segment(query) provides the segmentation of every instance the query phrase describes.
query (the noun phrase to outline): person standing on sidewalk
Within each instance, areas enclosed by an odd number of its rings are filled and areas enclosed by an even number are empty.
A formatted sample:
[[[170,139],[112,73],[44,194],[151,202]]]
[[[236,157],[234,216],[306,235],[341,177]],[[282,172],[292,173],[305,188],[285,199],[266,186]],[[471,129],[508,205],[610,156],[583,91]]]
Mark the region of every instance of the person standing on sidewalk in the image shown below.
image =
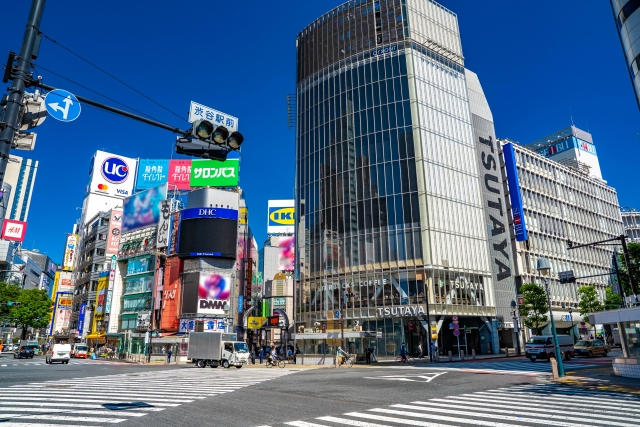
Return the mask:
[[[264,350],[261,346],[258,352],[259,360],[260,364],[263,364],[264,352]]]
[[[419,343],[418,348],[418,358],[421,359],[423,358],[423,352],[422,343]]]
[[[373,362],[377,362],[377,346],[374,345],[372,353],[373,361]]]
[[[171,363],[172,352],[171,347],[168,347],[167,350],[167,359],[168,363]]]
[[[371,359],[372,349],[369,347],[368,346],[365,350],[365,354],[366,364],[370,364],[371,363]]]

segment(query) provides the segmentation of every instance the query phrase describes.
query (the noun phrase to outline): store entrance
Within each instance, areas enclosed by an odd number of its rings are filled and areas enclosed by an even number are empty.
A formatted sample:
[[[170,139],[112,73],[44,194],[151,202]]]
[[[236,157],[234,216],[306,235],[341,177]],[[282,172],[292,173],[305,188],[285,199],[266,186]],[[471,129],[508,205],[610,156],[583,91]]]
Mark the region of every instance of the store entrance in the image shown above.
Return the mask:
[[[420,322],[418,318],[414,317],[408,317],[403,319],[405,340],[409,354],[415,357],[419,357],[418,345],[422,344],[422,355],[426,355],[427,351],[426,346],[428,342],[427,338],[427,334],[425,329]]]

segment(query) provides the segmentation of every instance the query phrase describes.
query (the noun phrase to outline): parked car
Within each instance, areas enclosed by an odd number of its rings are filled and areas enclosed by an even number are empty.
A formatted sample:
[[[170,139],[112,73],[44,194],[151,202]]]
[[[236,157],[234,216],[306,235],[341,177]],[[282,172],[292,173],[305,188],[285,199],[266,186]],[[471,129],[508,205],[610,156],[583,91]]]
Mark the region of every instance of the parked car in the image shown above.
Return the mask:
[[[56,344],[47,351],[45,363],[47,364],[51,364],[54,362],[60,362],[64,364],[68,364],[70,359],[71,349],[71,344]]]
[[[17,348],[17,346],[13,344],[5,344],[3,348],[2,352],[14,352]]]
[[[553,336],[549,335],[550,336],[532,336],[527,342],[525,346],[525,353],[527,358],[534,362],[539,359],[548,359],[555,358],[555,350]],[[568,335],[558,335],[558,341],[561,352],[563,356],[564,360],[569,360],[575,356],[574,343],[573,338]]]
[[[71,357],[78,358],[85,358],[86,360],[88,353],[89,349],[87,345],[81,344],[76,344],[71,352]]]
[[[24,357],[25,358],[31,358],[31,360],[34,356],[34,348],[30,346],[22,346],[15,350],[14,354],[14,358],[16,358],[20,359]]]
[[[610,346],[606,344],[602,341],[598,339],[594,339],[590,340],[582,340],[578,341],[575,345],[575,353],[577,356],[592,357],[598,355],[606,356],[611,351]]]

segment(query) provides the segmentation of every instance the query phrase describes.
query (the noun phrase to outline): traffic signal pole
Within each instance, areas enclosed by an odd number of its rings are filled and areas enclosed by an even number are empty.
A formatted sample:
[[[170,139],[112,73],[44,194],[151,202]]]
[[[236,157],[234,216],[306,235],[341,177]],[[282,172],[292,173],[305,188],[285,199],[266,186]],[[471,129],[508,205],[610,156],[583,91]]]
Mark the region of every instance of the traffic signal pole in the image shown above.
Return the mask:
[[[5,178],[5,174],[8,163],[10,151],[16,134],[21,126],[20,120],[24,104],[24,93],[28,83],[31,79],[30,71],[32,59],[37,57],[41,38],[39,31],[46,0],[32,0],[31,8],[23,37],[20,53],[17,59],[17,66],[13,69],[13,62],[9,60],[7,72],[12,81],[11,85],[8,89],[9,94],[6,98],[3,121],[0,125],[0,192]]]

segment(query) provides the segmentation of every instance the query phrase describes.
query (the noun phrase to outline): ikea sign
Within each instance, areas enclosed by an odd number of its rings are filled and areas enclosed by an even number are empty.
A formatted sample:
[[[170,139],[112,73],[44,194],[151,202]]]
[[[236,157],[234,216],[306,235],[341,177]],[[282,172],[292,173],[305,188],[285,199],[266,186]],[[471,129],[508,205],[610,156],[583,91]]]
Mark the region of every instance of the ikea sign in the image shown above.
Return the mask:
[[[281,200],[279,201],[269,201],[268,214],[268,233],[278,234],[279,233],[294,233],[295,215],[294,200]]]

